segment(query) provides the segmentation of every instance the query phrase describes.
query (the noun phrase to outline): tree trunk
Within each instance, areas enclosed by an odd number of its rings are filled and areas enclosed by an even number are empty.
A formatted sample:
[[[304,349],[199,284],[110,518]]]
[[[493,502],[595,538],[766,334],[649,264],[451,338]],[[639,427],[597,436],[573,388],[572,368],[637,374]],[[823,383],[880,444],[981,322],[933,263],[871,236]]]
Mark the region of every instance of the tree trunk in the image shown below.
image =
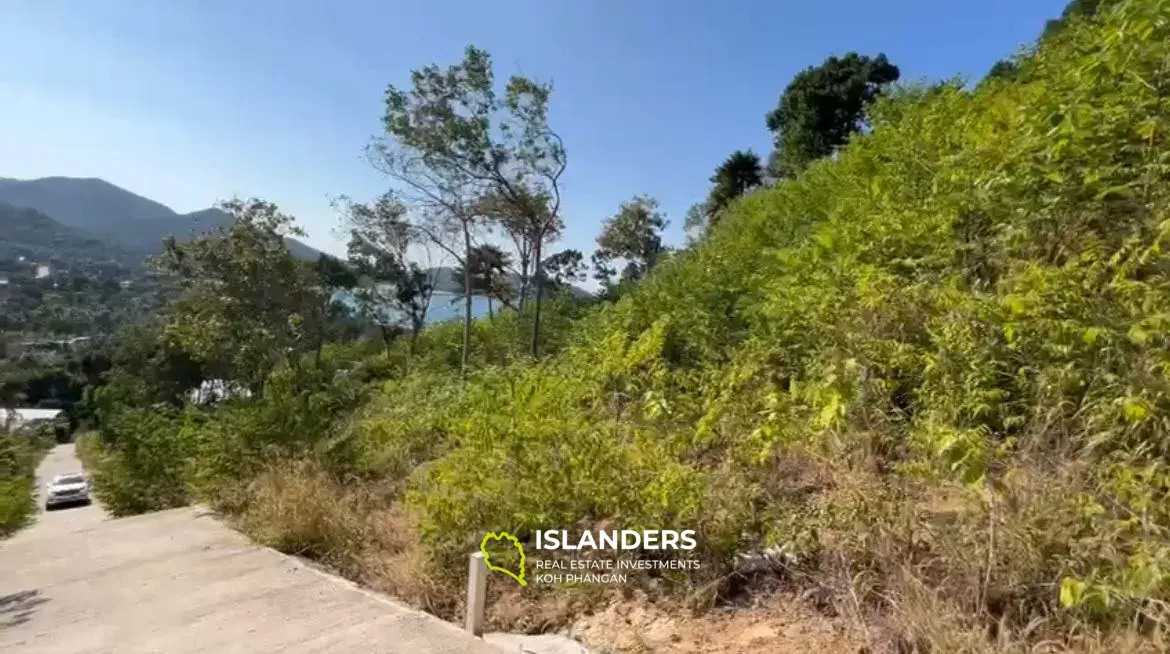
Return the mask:
[[[460,370],[461,377],[466,377],[469,355],[472,312],[472,287],[471,254],[472,248],[470,231],[468,223],[464,221],[463,226],[464,243],[465,247],[464,254],[464,321],[462,339],[462,348]]]
[[[378,328],[381,332],[381,341],[385,345],[387,354],[390,354],[390,344],[392,343],[392,339],[390,337],[390,326],[384,325],[378,325]]]
[[[489,320],[494,320],[494,317],[492,301],[492,297],[489,295],[487,297]]]
[[[539,356],[541,309],[541,305],[543,285],[543,274],[541,256],[543,233],[535,240],[533,263],[533,276],[535,288],[534,299],[534,313],[532,333],[531,351],[534,358]]]
[[[530,261],[527,253],[521,250],[520,257],[520,284],[518,305],[521,311],[525,308],[528,292],[529,282],[530,278],[529,273],[529,267]]]

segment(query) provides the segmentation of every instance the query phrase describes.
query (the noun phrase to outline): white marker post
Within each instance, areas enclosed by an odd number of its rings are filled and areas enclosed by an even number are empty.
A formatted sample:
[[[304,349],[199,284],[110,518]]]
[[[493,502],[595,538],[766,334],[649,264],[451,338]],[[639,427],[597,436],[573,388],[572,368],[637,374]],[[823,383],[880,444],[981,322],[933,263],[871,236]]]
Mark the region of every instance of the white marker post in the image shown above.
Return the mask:
[[[476,552],[469,556],[469,573],[467,595],[466,630],[478,637],[483,635],[486,596],[486,583],[488,570],[486,565],[484,553]]]

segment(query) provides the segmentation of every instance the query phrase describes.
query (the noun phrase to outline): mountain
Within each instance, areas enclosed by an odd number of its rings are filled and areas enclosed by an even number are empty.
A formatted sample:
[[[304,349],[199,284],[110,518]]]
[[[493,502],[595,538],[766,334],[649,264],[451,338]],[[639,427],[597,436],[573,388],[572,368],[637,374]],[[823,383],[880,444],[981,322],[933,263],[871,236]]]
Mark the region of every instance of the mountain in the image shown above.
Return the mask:
[[[94,178],[47,177],[30,180],[0,178],[0,203],[33,209],[65,226],[83,231],[93,237],[107,240],[139,253],[152,253],[159,250],[162,241],[167,235],[183,241],[230,223],[230,215],[218,209],[210,208],[186,214],[177,213],[165,205],[133,193],[103,180]],[[294,239],[287,239],[290,250],[298,258],[314,260],[320,255],[318,251]]]
[[[128,263],[140,258],[128,249],[66,226],[33,209],[0,203],[0,224],[3,228],[0,238],[0,260],[10,260],[24,257],[31,261],[46,263],[71,262],[114,263]]]

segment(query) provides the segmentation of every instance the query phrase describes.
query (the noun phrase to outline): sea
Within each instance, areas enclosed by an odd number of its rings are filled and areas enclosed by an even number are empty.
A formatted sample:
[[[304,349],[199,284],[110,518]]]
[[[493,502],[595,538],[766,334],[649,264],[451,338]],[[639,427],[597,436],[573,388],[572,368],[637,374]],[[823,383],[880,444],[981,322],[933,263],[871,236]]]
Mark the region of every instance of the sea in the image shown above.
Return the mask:
[[[450,320],[456,320],[462,318],[463,312],[463,302],[461,297],[451,293],[436,291],[432,295],[427,315],[426,325],[433,324]],[[472,296],[472,314],[474,318],[488,317],[488,298],[481,296]],[[352,295],[346,291],[340,291],[334,295],[335,301],[340,301],[352,307],[357,307]],[[394,310],[387,306],[386,312],[392,315]],[[493,302],[495,310],[499,309],[498,302]]]

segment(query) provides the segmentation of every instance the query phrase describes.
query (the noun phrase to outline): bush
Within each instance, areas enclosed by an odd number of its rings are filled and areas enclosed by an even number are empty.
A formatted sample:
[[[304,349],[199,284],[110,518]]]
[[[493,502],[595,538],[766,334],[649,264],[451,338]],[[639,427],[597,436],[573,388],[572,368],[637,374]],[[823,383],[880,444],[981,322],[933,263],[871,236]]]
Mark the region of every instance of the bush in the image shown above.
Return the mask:
[[[7,538],[30,523],[37,512],[35,480],[31,481],[25,477],[14,479],[0,479],[0,538]]]
[[[147,409],[123,408],[103,418],[99,439],[86,438],[79,448],[90,474],[95,496],[112,515],[122,516],[185,506],[192,499],[188,487],[189,469],[193,447],[189,415],[182,414],[167,406],[160,405]]]
[[[38,511],[35,469],[54,444],[52,428],[44,430],[34,431],[24,430],[14,433],[0,433],[0,538],[7,538],[32,522]]]
[[[367,526],[359,497],[350,492],[312,459],[271,461],[247,486],[246,508],[240,516],[240,525],[258,542],[281,551],[304,556],[345,568],[352,568],[365,545]]]

